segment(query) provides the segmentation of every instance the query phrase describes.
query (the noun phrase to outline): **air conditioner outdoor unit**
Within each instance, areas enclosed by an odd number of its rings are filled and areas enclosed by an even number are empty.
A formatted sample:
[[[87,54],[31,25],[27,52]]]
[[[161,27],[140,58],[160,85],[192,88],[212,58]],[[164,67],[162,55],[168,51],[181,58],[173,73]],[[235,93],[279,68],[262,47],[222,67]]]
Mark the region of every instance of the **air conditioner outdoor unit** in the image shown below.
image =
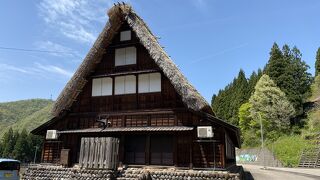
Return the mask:
[[[58,139],[58,131],[56,130],[47,130],[46,137],[47,140],[54,140]]]
[[[200,126],[198,127],[197,128],[197,132],[198,138],[211,138],[213,137],[213,133],[212,128],[211,126]]]

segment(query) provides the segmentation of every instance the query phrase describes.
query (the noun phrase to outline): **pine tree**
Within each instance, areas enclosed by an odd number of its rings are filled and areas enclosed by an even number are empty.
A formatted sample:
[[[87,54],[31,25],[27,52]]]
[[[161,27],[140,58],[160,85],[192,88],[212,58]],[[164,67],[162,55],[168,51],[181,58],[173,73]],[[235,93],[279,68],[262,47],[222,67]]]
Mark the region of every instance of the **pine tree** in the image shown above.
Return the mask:
[[[3,142],[3,151],[2,156],[6,158],[12,158],[12,152],[14,149],[15,144],[16,142],[12,128],[11,128],[4,134],[2,144]]]
[[[320,70],[320,48],[318,48],[316,55],[315,70],[315,77],[319,74]]]
[[[218,117],[225,120],[230,123],[234,125],[238,125],[239,123],[238,114],[239,108],[244,102],[248,101],[249,96],[248,93],[248,82],[245,76],[245,72],[241,69],[238,74],[237,78],[234,78],[233,82],[228,85],[222,90],[219,91],[218,95],[214,95],[212,99],[212,107],[214,111]]]
[[[284,45],[281,52],[277,44],[274,44],[271,50],[270,54],[270,58],[266,66],[265,73],[270,76],[270,77],[276,84],[286,95],[290,102],[292,103],[296,110],[297,115],[302,114],[302,105],[306,96],[308,96],[310,92],[310,88],[312,77],[311,79],[311,74],[307,72],[309,68],[307,64],[301,59],[302,56],[298,48],[295,47],[291,49],[288,45]]]
[[[27,156],[31,153],[29,153],[30,149],[28,141],[28,134],[26,130],[24,128],[18,138],[14,147],[13,156],[14,158],[19,160],[23,162],[28,162],[29,158],[29,156]]]
[[[254,91],[254,87],[255,89],[256,84],[261,77],[262,75],[263,74],[261,69],[258,69],[257,73],[254,71],[253,71],[248,80],[248,100]]]
[[[41,157],[41,149],[43,142],[43,138],[40,136],[38,136],[30,134],[28,136],[28,147],[30,148],[28,152],[28,161],[33,161],[33,160],[35,153],[35,152],[37,148],[37,153],[36,157],[37,157],[36,161],[40,161]]]
[[[0,141],[0,157],[4,156],[2,155],[3,153],[3,144],[1,140]]]
[[[250,97],[249,101],[252,106],[250,110],[251,117],[256,121],[250,124],[254,127],[261,122],[259,122],[261,116],[263,123],[264,127],[264,131],[268,139],[274,140],[282,134],[284,133],[288,133],[290,128],[290,118],[292,118],[295,112],[295,111],[292,105],[288,100],[284,92],[282,92],[270,78],[268,75],[263,75],[258,82],[255,88],[254,94]]]

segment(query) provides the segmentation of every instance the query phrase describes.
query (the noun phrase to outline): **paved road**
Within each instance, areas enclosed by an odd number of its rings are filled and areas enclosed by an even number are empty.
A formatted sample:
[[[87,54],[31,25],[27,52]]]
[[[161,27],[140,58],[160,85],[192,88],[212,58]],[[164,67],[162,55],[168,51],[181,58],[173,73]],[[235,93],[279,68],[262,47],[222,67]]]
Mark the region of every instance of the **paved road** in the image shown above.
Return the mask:
[[[319,180],[320,178],[320,170],[318,169],[313,170],[313,172],[308,173],[310,172],[303,171],[303,169],[295,168],[290,168],[290,170],[286,170],[279,168],[267,168],[265,171],[261,166],[251,165],[241,165],[244,167],[245,171],[247,171],[251,173],[251,179],[249,174],[249,176],[246,176],[250,178],[247,179],[264,180],[315,180],[315,179]]]

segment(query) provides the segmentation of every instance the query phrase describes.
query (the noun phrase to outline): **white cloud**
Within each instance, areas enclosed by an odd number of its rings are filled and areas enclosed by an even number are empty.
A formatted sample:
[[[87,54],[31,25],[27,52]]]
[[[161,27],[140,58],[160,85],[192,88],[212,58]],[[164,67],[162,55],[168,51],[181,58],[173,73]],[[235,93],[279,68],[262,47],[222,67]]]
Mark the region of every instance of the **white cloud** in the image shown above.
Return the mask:
[[[73,73],[69,71],[64,69],[57,66],[51,65],[43,65],[39,63],[35,63],[35,65],[38,69],[39,70],[46,72],[57,74],[64,76],[69,78],[72,77]]]
[[[13,71],[26,74],[32,74],[32,71],[30,69],[26,68],[17,67],[12,65],[4,64],[0,64],[0,70],[3,71]]]
[[[112,0],[99,0],[95,1],[85,0],[42,0],[38,6],[39,10],[39,14],[50,27],[56,30],[65,36],[69,38],[77,41],[83,43],[87,43],[91,44],[95,39],[98,33],[102,29],[97,29],[97,25],[100,26],[105,23],[107,18],[106,14],[106,10],[111,7],[114,1]]]
[[[221,50],[221,51],[206,55],[207,56],[203,56],[197,59],[190,62],[191,64],[200,62],[201,61],[209,60],[210,59],[216,56],[222,55],[228,53],[232,52],[233,51],[237,50],[246,46],[250,44],[248,43],[243,43],[232,47]]]
[[[25,74],[38,76],[47,77],[48,73],[50,73],[54,75],[59,75],[66,78],[70,78],[73,74],[73,73],[69,71],[54,65],[45,65],[38,63],[34,63],[34,66],[24,67],[16,66],[2,63],[1,65],[0,63],[0,72],[7,74],[3,72],[11,72],[16,73],[16,72]]]
[[[67,57],[80,58],[81,56],[79,52],[74,50],[70,48],[54,42],[50,41],[46,40],[48,41],[39,41],[35,43],[35,45],[38,49],[47,51],[51,51],[51,53],[50,54],[55,56],[62,57]]]

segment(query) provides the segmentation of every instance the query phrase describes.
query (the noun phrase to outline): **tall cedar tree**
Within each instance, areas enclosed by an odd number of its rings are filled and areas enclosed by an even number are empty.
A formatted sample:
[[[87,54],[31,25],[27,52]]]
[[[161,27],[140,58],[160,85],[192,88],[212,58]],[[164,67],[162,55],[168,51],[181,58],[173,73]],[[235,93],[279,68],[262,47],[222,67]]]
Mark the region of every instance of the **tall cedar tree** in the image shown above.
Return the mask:
[[[29,159],[28,155],[30,150],[31,150],[29,146],[28,138],[28,134],[26,130],[24,128],[18,138],[14,147],[13,153],[13,157],[16,159],[18,159],[23,162],[28,162],[29,160]]]
[[[256,84],[261,77],[263,73],[261,69],[259,68],[257,72],[253,71],[249,78],[248,83],[248,100],[249,98],[252,94],[254,91],[254,87],[255,89]]]
[[[2,142],[3,148],[2,157],[8,158],[12,158],[13,156],[12,151],[13,153],[15,143],[16,141],[13,130],[11,127],[4,135],[3,138]]]
[[[225,89],[219,91],[218,95],[213,95],[212,100],[212,107],[214,111],[219,118],[221,118],[234,125],[238,125],[239,120],[238,119],[238,112],[239,108],[243,103],[247,101],[249,97],[248,93],[249,91],[248,86],[248,82],[245,76],[244,70],[240,70],[237,78],[234,79],[232,83],[225,87]]]
[[[296,110],[297,116],[303,112],[302,107],[305,98],[310,92],[310,86],[312,78],[310,73],[306,71],[310,68],[301,58],[301,54],[299,50],[295,47],[291,49],[288,45],[283,45],[282,52],[275,42],[270,53],[270,58],[267,65],[266,64],[265,72],[287,96],[290,102],[292,103]]]
[[[29,133],[29,135],[25,129],[21,131],[21,134],[17,131],[13,131],[11,127],[4,135],[0,142],[0,157],[9,158],[14,158],[23,162],[32,162],[37,148],[37,162],[39,162],[41,157],[41,149],[43,141],[41,136],[36,136]]]
[[[320,70],[320,48],[318,48],[316,55],[315,70],[315,77],[319,74]]]

